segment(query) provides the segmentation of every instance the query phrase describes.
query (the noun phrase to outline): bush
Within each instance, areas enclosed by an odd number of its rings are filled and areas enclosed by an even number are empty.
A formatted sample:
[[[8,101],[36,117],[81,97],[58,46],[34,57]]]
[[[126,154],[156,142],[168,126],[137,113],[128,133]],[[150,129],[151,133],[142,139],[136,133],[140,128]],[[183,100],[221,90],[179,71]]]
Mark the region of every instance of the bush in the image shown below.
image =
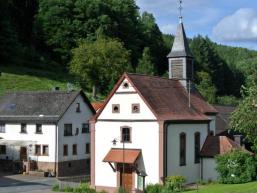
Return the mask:
[[[167,178],[165,182],[165,186],[166,192],[171,192],[173,193],[182,192],[184,188],[184,184],[186,181],[185,177],[183,176],[171,176],[167,177]]]
[[[162,193],[163,191],[163,186],[160,184],[149,184],[146,188],[146,192],[149,193]]]
[[[66,186],[63,190],[63,192],[73,192],[74,189],[72,187]]]
[[[97,192],[88,185],[90,184],[85,183],[81,183],[80,186],[73,189],[73,193],[95,193]]]
[[[57,192],[59,192],[60,191],[59,186],[60,185],[56,184],[52,186],[52,191]]]
[[[219,182],[222,183],[229,184],[233,184],[244,183],[252,181],[256,176],[256,166],[254,157],[253,157],[248,153],[242,151],[236,150],[229,153],[222,155],[220,155],[215,158],[216,160],[217,165],[216,169],[219,174]]]
[[[117,192],[118,193],[129,193],[125,188],[121,187],[120,186]]]

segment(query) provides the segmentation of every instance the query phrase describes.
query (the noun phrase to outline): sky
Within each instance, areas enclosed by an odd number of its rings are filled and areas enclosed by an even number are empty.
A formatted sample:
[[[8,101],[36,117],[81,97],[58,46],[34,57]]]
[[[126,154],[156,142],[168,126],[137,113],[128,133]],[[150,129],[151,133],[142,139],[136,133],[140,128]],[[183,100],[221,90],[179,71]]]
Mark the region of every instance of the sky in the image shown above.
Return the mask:
[[[205,36],[207,35],[209,38],[218,43],[227,45],[245,47],[251,49],[257,50],[257,0],[183,0],[183,8],[182,12],[185,29],[188,37],[191,38],[199,34]],[[162,32],[170,34],[175,34],[177,25],[179,22],[178,15],[179,17],[179,0],[136,0],[141,12],[146,11],[153,14],[159,27]]]

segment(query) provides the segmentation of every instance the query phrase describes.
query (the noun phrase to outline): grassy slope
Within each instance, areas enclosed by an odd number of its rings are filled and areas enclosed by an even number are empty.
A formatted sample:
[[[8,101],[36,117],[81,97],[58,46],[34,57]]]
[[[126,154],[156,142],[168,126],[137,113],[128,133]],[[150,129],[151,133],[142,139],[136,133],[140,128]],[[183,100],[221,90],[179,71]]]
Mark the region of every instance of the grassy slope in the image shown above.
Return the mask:
[[[7,67],[0,67],[0,72],[1,70],[2,74],[0,77],[0,94],[1,96],[4,92],[13,91],[48,91],[57,86],[61,88],[61,90],[66,90],[67,88],[67,83],[70,82],[74,82],[73,77],[72,77],[67,73],[59,69],[53,69],[53,71],[48,71],[40,69],[36,69],[21,67],[14,66],[11,66]],[[75,85],[73,89],[79,89],[79,87]]]
[[[199,193],[257,193],[257,182],[250,182],[252,183],[238,184],[233,185],[227,184],[211,184],[200,188]],[[188,191],[185,193],[196,193],[197,191],[195,190],[193,191]]]

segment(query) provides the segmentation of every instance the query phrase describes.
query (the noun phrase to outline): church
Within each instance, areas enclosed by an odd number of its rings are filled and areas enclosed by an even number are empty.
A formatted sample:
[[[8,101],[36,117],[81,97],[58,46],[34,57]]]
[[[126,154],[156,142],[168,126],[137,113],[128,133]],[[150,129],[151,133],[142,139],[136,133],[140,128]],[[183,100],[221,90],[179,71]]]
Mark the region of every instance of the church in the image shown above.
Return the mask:
[[[169,78],[165,78],[140,74],[124,73],[120,78],[107,98],[102,107],[90,121],[91,131],[91,185],[98,190],[105,190],[109,192],[115,192],[119,186],[124,187],[131,192],[141,192],[147,184],[164,183],[166,176],[177,175],[183,175],[186,179],[186,183],[193,183],[200,179],[211,180],[216,180],[217,176],[215,169],[215,165],[214,156],[240,146],[233,141],[224,136],[216,136],[216,116],[218,112],[212,105],[208,104],[194,86],[194,57],[190,50],[182,21],[178,25],[174,42],[171,51],[168,55],[169,71]],[[225,150],[220,153],[220,149]]]

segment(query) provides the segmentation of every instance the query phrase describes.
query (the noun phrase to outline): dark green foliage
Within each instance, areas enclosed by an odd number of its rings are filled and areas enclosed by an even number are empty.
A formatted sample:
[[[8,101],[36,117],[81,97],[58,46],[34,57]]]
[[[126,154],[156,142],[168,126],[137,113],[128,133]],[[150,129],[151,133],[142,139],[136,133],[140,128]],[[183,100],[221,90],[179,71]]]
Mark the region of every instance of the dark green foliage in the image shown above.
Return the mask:
[[[126,71],[130,71],[131,68],[130,63],[129,53],[124,47],[122,43],[114,39],[108,39],[100,38],[95,41],[90,41],[86,40],[81,42],[78,48],[73,49],[73,55],[72,59],[70,63],[70,69],[72,73],[78,76],[83,83],[81,86],[86,88],[86,86],[93,87],[100,89],[102,93],[107,92],[113,87],[113,85],[122,74]],[[110,85],[110,87],[106,87],[106,85]]]
[[[252,181],[256,176],[256,161],[253,156],[246,152],[236,150],[229,153],[222,155],[220,155],[215,158],[216,160],[217,166],[216,170],[218,171],[219,175],[219,180],[221,183],[232,184],[244,183]]]
[[[125,188],[121,187],[119,187],[117,191],[117,193],[129,193]]]
[[[219,98],[219,95],[216,99],[216,103],[222,105],[224,105],[237,106],[239,103],[240,102],[239,99],[232,95],[230,96],[220,96]]]
[[[59,186],[60,185],[56,184],[52,186],[51,190],[55,192],[59,192],[60,190]]]
[[[164,192],[178,193],[183,191],[184,189],[184,184],[186,181],[185,177],[181,176],[170,176],[166,178],[165,185],[165,189],[166,191]]]
[[[212,83],[212,81],[210,75],[206,72],[199,72],[198,71],[197,76],[199,82],[196,86],[197,88],[203,96],[209,103],[214,104],[216,101],[216,93],[217,89],[216,88]]]
[[[139,61],[139,63],[136,69],[136,72],[140,74],[145,74],[152,75],[156,74],[155,65],[154,67],[153,59],[151,55],[150,50],[147,46],[146,48],[144,48],[143,52],[142,57]]]
[[[248,86],[247,87],[243,87],[242,90],[243,99],[239,104],[238,108],[233,113],[231,119],[231,128],[242,133],[243,133],[247,140],[253,144],[252,150],[253,149],[256,153],[257,151],[257,131],[256,133],[257,125],[257,94],[257,70],[253,71],[251,76],[249,76]]]
[[[147,184],[146,191],[148,193],[162,193],[163,191],[163,186],[160,184],[149,184],[148,186]]]

